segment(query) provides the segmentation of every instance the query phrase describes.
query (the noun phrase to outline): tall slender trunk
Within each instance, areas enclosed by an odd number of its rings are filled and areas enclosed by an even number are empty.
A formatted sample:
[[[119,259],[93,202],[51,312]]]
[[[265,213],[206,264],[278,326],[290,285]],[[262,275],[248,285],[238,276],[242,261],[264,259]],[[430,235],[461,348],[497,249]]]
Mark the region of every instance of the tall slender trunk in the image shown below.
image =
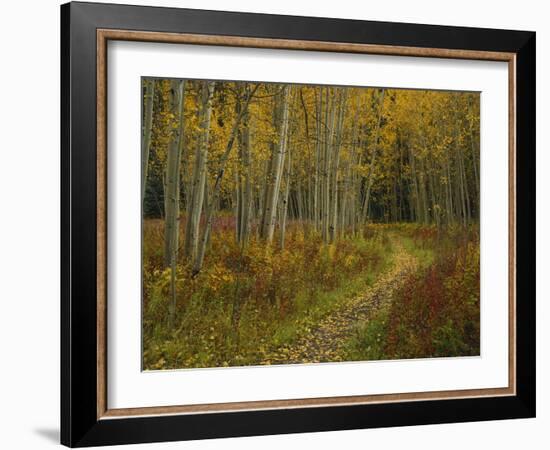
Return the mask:
[[[334,242],[336,238],[338,230],[337,224],[339,203],[338,186],[338,175],[340,159],[340,151],[342,136],[343,124],[345,116],[345,110],[347,91],[339,90],[340,96],[338,104],[338,116],[332,153],[333,153],[332,176],[331,175],[332,189],[332,201],[330,215],[331,224],[329,228],[330,234],[329,238],[331,242]]]
[[[250,144],[250,128],[248,107],[243,111],[242,122],[242,131],[240,135],[240,147],[243,166],[244,187],[243,188],[241,229],[240,230],[240,240],[242,245],[246,245],[249,238],[251,223],[252,197],[253,193],[252,176],[252,168]],[[247,95],[250,96],[249,86],[247,84],[246,91]]]
[[[475,187],[474,188],[475,197],[474,201],[475,209],[475,215],[479,220],[480,195],[480,182],[478,173],[478,169],[479,153],[476,151],[473,134],[472,127],[470,124],[470,138],[472,159],[472,163],[474,174]]]
[[[413,206],[414,214],[414,220],[418,221],[422,220],[423,216],[419,192],[418,182],[416,169],[415,158],[413,151],[409,146],[409,162],[411,169],[411,173],[413,188],[413,192],[414,202],[410,202],[415,206]]]
[[[237,132],[238,152],[237,165],[236,163],[234,168],[235,186],[235,222],[236,242],[240,244],[242,240],[244,212],[244,174],[242,170],[243,156],[242,130],[241,130],[240,126]],[[240,97],[242,89],[237,92],[235,107],[235,112],[238,117],[241,111],[241,99]]]
[[[460,152],[460,159],[459,157],[460,164],[460,168],[462,179],[462,183],[464,187],[464,192],[466,211],[466,223],[470,222],[471,216],[470,197],[467,177],[466,174],[464,162],[464,157],[462,152]]]
[[[462,223],[465,224],[466,210],[464,195],[464,191],[462,181],[462,175],[459,167],[458,158],[458,150],[455,145],[455,154],[457,162],[457,166],[455,172],[455,176],[456,190],[455,188],[456,195],[455,204],[457,205],[458,213],[457,215],[459,216]]]
[[[241,235],[242,213],[242,189],[241,176],[240,178],[238,163],[234,169],[234,185],[235,185],[233,206],[234,210],[235,224],[235,232],[236,242],[239,243],[241,242]]]
[[[476,136],[478,139],[474,139],[473,121],[469,119],[469,135],[472,163],[474,174],[474,180],[475,184],[474,191],[475,196],[474,201],[475,216],[479,219],[480,197],[480,187],[479,170],[478,165],[480,161],[480,156],[478,147],[479,143],[479,136]],[[470,108],[471,116],[475,117],[473,110],[472,112],[473,106],[471,99],[469,104]]]
[[[306,216],[304,212],[305,208],[304,203],[304,199],[300,180],[299,179],[295,182],[297,183],[296,193],[295,198],[296,196],[296,215],[299,220],[302,221],[306,219]]]
[[[360,147],[359,141],[359,133],[360,127],[359,122],[359,118],[361,110],[361,105],[360,101],[357,101],[352,127],[351,144],[349,158],[346,169],[344,192],[343,200],[344,200],[342,211],[342,228],[350,228],[353,235],[355,231],[354,217],[355,213],[355,174],[354,165],[356,164],[357,154],[357,148]]]
[[[287,136],[286,152],[288,153],[287,158],[286,175],[285,173],[286,183],[285,190],[282,201],[281,208],[281,219],[280,242],[280,248],[283,249],[285,244],[286,227],[288,208],[288,202],[291,180],[291,152],[289,140]]]
[[[230,136],[227,142],[225,150],[220,160],[220,166],[212,190],[211,198],[206,209],[205,215],[206,219],[204,228],[196,256],[193,263],[192,273],[194,277],[202,269],[207,245],[210,235],[215,206],[220,193],[221,183],[225,170],[226,164],[231,152],[238,133],[239,126],[243,117],[243,112],[246,111],[253,96],[259,85],[257,85],[248,95],[247,99],[243,108],[235,120]]]
[[[197,253],[200,227],[200,221],[204,200],[204,194],[206,186],[208,151],[212,101],[215,86],[215,82],[210,82],[202,81],[200,87],[199,122],[199,134],[195,158],[191,190],[191,198],[187,208],[187,219],[184,249],[185,255],[192,260]]]
[[[321,122],[322,100],[322,96],[320,92],[318,96],[316,91],[316,133],[315,156],[314,184],[313,203],[313,212],[315,228],[318,232],[319,228],[320,209],[319,202],[319,194],[320,160],[321,132]]]
[[[424,158],[422,155],[419,159],[420,165],[420,169],[418,174],[419,176],[419,185],[420,193],[422,204],[422,208],[423,214],[422,219],[424,224],[429,224],[430,220],[428,208],[428,204],[426,184],[426,174]]]
[[[273,239],[277,213],[277,206],[278,202],[282,171],[284,160],[284,146],[288,125],[289,95],[290,87],[286,84],[277,96],[275,104],[275,111],[277,135],[277,141],[273,147],[273,152],[271,162],[271,171],[268,182],[265,205],[262,223],[261,237],[270,243]]]
[[[173,131],[169,145],[167,157],[166,171],[165,212],[164,260],[164,266],[169,267],[177,252],[179,229],[179,180],[180,152],[181,148],[180,144],[180,140],[183,133],[184,121],[183,111],[184,81],[173,80],[171,83],[171,112],[175,117],[179,117],[179,124],[177,129]]]
[[[155,89],[155,80],[144,79],[145,94],[144,103],[143,131],[142,134],[142,162],[141,181],[142,191],[141,199],[142,207],[145,196],[148,172],[148,166],[151,140],[153,116],[154,95]]]
[[[447,214],[448,216],[447,223],[454,223],[455,218],[454,209],[453,198],[452,181],[450,167],[450,163],[448,158],[445,158],[446,182],[446,187],[448,200],[447,201]]]
[[[177,129],[173,131],[168,149],[166,173],[166,209],[164,239],[164,265],[170,268],[170,294],[169,321],[171,327],[174,322],[176,306],[176,286],[175,288],[177,254],[179,238],[179,181],[181,150],[180,142],[183,136],[184,124],[184,96],[185,82],[174,80],[171,83],[171,112],[175,117],[179,117],[179,121]]]
[[[381,89],[380,97],[379,102],[378,115],[374,138],[371,158],[369,166],[369,170],[367,180],[366,182],[367,184],[362,211],[361,222],[365,224],[368,214],[369,204],[371,188],[373,182],[374,166],[376,159],[378,149],[381,121],[383,113],[384,100],[385,96],[385,89]]]
[[[322,236],[325,243],[330,241],[331,185],[331,179],[333,159],[333,147],[335,126],[336,114],[336,106],[335,99],[331,97],[331,88],[326,88],[326,114],[325,118],[327,125],[325,131],[325,144],[323,176],[323,203],[322,226]]]

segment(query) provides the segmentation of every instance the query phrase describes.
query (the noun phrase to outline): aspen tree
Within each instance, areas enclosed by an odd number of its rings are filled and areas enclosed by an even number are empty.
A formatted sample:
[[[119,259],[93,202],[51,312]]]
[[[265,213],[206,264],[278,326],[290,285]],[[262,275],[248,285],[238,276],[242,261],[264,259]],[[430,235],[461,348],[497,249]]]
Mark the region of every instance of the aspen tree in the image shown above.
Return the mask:
[[[169,320],[171,326],[174,321],[176,305],[176,290],[175,285],[177,256],[179,229],[179,183],[181,147],[180,144],[183,134],[184,124],[184,102],[185,82],[174,80],[171,83],[171,112],[173,116],[179,118],[177,129],[173,130],[168,150],[166,173],[166,205],[164,247],[164,262],[165,266],[170,267],[170,287],[171,299],[169,311]]]
[[[339,90],[338,115],[334,140],[331,153],[333,154],[332,173],[331,178],[332,186],[331,199],[332,197],[330,216],[331,223],[329,227],[330,234],[329,238],[331,242],[334,242],[337,234],[338,205],[338,175],[340,159],[340,150],[342,138],[344,122],[347,91],[343,90]]]
[[[239,114],[236,118],[229,138],[227,142],[225,150],[220,161],[220,167],[218,171],[212,191],[212,195],[205,212],[206,221],[203,233],[200,242],[200,246],[193,263],[193,277],[201,270],[204,260],[207,244],[210,234],[215,207],[219,194],[226,164],[232,150],[234,142],[236,139],[240,123],[244,115],[253,96],[259,85],[257,85],[253,90],[248,93],[247,99]]]
[[[172,131],[172,135],[168,149],[166,168],[165,216],[164,263],[167,268],[177,256],[179,228],[179,183],[180,149],[181,151],[180,140],[182,139],[184,123],[183,106],[183,100],[185,85],[184,81],[173,80],[171,83],[171,114],[179,119],[177,128]]]
[[[275,112],[277,135],[277,140],[272,147],[273,151],[271,159],[270,170],[266,192],[266,203],[265,201],[262,223],[261,237],[269,243],[272,242],[275,228],[277,209],[283,164],[284,162],[284,149],[285,139],[288,127],[288,120],[289,98],[290,86],[284,85],[276,98],[275,105]]]
[[[380,92],[378,112],[378,116],[376,126],[373,142],[371,159],[369,165],[369,171],[366,182],[366,191],[363,204],[362,211],[362,218],[361,223],[365,223],[368,213],[370,194],[371,190],[373,181],[374,167],[378,150],[378,143],[379,139],[381,122],[383,111],[385,93],[385,89],[381,89]]]
[[[288,209],[288,202],[291,180],[292,169],[291,168],[291,152],[289,140],[289,136],[287,134],[286,138],[285,147],[287,155],[286,157],[287,161],[285,177],[286,181],[285,191],[282,198],[281,207],[280,244],[280,248],[284,250],[286,230],[286,225]]]
[[[142,207],[145,196],[147,182],[147,178],[152,129],[154,96],[155,88],[155,80],[144,78],[143,83],[145,88],[144,101],[144,110],[142,140],[142,158],[141,181],[142,190],[141,195],[141,199]]]
[[[204,200],[205,192],[208,188],[206,180],[207,171],[208,151],[212,102],[213,95],[216,82],[202,81],[200,85],[199,122],[199,134],[195,157],[190,196],[187,209],[187,219],[184,249],[185,255],[192,260],[197,255],[200,226],[200,221]]]

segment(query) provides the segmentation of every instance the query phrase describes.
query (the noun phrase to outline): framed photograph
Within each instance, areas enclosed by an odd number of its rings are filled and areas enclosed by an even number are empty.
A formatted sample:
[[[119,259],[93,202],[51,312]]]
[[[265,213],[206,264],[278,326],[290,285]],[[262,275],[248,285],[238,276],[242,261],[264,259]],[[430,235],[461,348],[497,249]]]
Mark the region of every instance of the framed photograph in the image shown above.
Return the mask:
[[[531,32],[70,2],[61,7],[62,220],[61,441],[70,447],[535,417],[535,33]]]

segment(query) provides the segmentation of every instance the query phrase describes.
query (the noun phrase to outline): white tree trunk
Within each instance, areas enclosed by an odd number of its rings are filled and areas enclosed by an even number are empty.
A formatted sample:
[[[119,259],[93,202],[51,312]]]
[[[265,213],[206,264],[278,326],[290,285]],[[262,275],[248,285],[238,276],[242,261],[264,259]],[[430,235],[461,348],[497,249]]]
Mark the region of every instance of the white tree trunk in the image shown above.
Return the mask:
[[[379,102],[379,107],[378,116],[374,139],[373,145],[372,154],[369,166],[369,171],[367,179],[367,186],[363,205],[362,214],[362,222],[363,224],[366,220],[368,213],[369,204],[371,187],[372,187],[374,172],[374,166],[376,159],[378,148],[379,135],[385,94],[385,89],[381,89],[381,96]]]
[[[176,268],[179,231],[179,180],[181,156],[181,140],[183,136],[184,124],[184,102],[185,82],[174,80],[171,83],[171,113],[180,118],[177,129],[173,131],[168,149],[166,173],[166,202],[164,249],[164,265],[171,268],[170,275],[170,294],[169,321],[171,327],[174,322],[176,306],[176,289],[175,285],[176,277]]]
[[[262,226],[262,236],[267,242],[271,243],[273,239],[277,213],[277,206],[281,181],[282,170],[284,161],[284,146],[288,125],[289,93],[291,87],[284,85],[278,97],[276,103],[276,107],[281,112],[278,116],[277,133],[277,141],[274,147],[274,151],[271,162],[271,174],[267,190],[266,201]]]
[[[283,196],[281,207],[281,219],[280,242],[280,248],[284,250],[286,231],[286,226],[288,210],[288,202],[290,189],[291,179],[291,155],[290,146],[288,142],[285,145],[286,151],[288,153],[287,160],[286,175],[285,173],[286,183],[285,192]]]
[[[226,164],[232,150],[235,139],[236,139],[240,123],[246,111],[253,96],[259,85],[257,85],[249,94],[245,103],[235,121],[223,155],[220,161],[220,167],[212,191],[211,198],[205,211],[206,222],[195,259],[194,259],[192,272],[194,276],[199,273],[202,268],[206,251],[207,243],[210,235],[212,222],[216,203],[220,192],[221,183],[225,170]]]
[[[335,138],[332,144],[333,148],[332,151],[333,155],[332,174],[331,178],[332,186],[332,197],[330,217],[331,223],[329,229],[330,233],[329,237],[331,242],[335,241],[337,235],[338,203],[339,196],[338,193],[338,176],[340,157],[340,151],[343,129],[343,124],[345,116],[345,108],[347,91],[339,90],[340,96],[338,104],[338,117],[335,134]]]
[[[148,167],[152,128],[153,115],[154,91],[155,81],[146,79],[144,81],[145,88],[144,111],[142,141],[142,170],[141,175],[142,189],[141,198],[142,206],[145,196],[148,171]]]
[[[174,116],[179,118],[179,124],[176,130],[173,131],[168,149],[166,171],[165,210],[164,263],[166,267],[170,266],[177,253],[179,224],[179,191],[180,141],[182,137],[184,125],[183,106],[183,99],[185,86],[183,81],[172,80],[171,85],[171,111]]]
[[[200,128],[192,181],[191,190],[191,196],[187,210],[187,220],[185,242],[184,249],[186,256],[192,260],[197,255],[200,226],[200,221],[204,200],[204,195],[206,184],[209,136],[213,93],[214,94],[215,82],[202,82],[200,90],[200,121],[199,126]]]

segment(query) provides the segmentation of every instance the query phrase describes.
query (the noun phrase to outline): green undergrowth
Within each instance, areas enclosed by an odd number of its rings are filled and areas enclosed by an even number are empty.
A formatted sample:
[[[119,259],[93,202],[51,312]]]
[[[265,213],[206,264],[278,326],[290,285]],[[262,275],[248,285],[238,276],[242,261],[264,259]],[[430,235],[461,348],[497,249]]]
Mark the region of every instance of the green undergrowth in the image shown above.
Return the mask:
[[[252,239],[244,251],[232,240],[231,229],[213,236],[208,260],[198,277],[192,277],[183,260],[178,266],[176,287],[177,303],[175,325],[169,329],[167,319],[170,272],[159,267],[160,259],[158,254],[144,252],[143,361],[145,370],[270,364],[269,355],[276,348],[291,343],[305,334],[324,317],[353,297],[359,295],[392,263],[392,245],[384,226],[368,226],[359,236],[340,238],[335,244],[325,245],[318,234],[291,225],[287,231],[285,250],[280,250],[275,245],[266,247],[265,243]],[[158,248],[153,239],[162,239],[162,234],[152,224],[146,224],[144,235],[147,250]]]
[[[281,323],[279,328],[274,333],[272,342],[275,348],[286,344],[290,344],[295,341],[297,337],[310,332],[324,317],[340,308],[349,300],[363,294],[367,289],[376,280],[376,276],[387,268],[392,255],[388,252],[382,264],[356,276],[346,281],[335,290],[328,292],[316,292],[314,295],[315,300],[308,302],[297,302],[302,304],[302,308],[298,308],[295,315],[292,320]]]
[[[407,251],[418,259],[419,267],[415,273],[408,274],[405,281],[395,294],[392,302],[382,309],[370,320],[357,326],[354,336],[350,339],[346,350],[348,358],[354,360],[406,359],[415,358],[468,356],[479,355],[480,312],[479,305],[479,233],[476,226],[467,228],[457,228],[445,230],[402,229],[402,242]]]

